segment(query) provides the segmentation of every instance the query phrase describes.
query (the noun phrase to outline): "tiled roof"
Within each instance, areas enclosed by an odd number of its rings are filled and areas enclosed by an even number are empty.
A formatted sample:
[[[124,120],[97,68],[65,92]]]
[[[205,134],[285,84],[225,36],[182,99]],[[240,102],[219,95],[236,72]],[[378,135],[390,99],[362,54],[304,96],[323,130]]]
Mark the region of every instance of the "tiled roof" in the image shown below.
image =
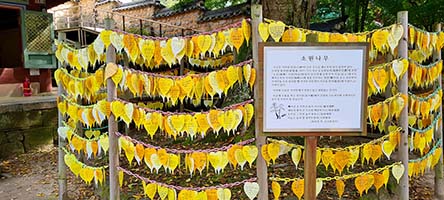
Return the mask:
[[[316,23],[311,23],[309,27],[312,30],[327,32],[340,32],[340,33],[344,32],[345,24],[347,17],[341,18],[342,17],[330,20],[324,22]]]
[[[113,9],[113,11],[129,10],[132,9],[140,8],[148,6],[158,6],[163,7],[160,3],[160,1],[158,0],[141,0],[139,1],[135,1],[127,3],[124,3]]]
[[[199,9],[200,10],[205,10],[205,7],[200,3],[199,2],[201,1],[195,1],[176,9],[166,8],[161,9],[154,14],[153,17],[154,18],[161,18],[170,16],[190,11]]]
[[[242,15],[249,16],[250,14],[250,3],[243,3],[241,4],[240,4],[224,8],[215,10],[211,10],[204,12],[204,13],[199,19],[199,21],[209,21],[219,19],[224,19],[236,16]]]
[[[113,2],[116,2],[120,4],[122,3],[118,0],[101,0],[95,3],[97,4],[94,5],[98,6]]]

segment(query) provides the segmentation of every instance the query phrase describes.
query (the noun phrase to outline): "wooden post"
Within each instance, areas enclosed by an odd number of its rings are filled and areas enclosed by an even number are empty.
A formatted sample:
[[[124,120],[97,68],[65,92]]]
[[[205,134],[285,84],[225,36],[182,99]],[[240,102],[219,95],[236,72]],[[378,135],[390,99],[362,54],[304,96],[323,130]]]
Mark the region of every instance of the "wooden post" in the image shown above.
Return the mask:
[[[400,160],[405,168],[404,173],[401,179],[398,187],[399,197],[402,200],[409,200],[409,188],[408,165],[409,158],[408,135],[408,102],[405,102],[405,106],[400,115],[399,124],[402,129],[400,142],[398,150]],[[402,11],[398,12],[397,19],[399,23],[403,26],[404,32],[398,46],[398,53],[399,57],[403,58],[408,59],[408,11]],[[401,78],[398,83],[399,92],[404,95],[408,95],[408,70]]]
[[[184,75],[184,70],[186,66],[186,63],[185,58],[181,58],[183,59],[178,62],[180,63],[179,74],[177,75],[181,76]],[[178,99],[179,108],[179,112],[184,112],[184,108],[185,100],[182,102],[181,103]]]
[[[141,19],[139,19],[140,31],[140,35],[143,35],[143,24]]]
[[[309,200],[315,200],[316,198],[316,178],[317,174],[316,165],[316,160],[317,136],[307,136],[306,138],[305,136],[304,153],[304,199]]]
[[[434,194],[435,198],[440,199],[444,199],[444,191],[442,187],[444,184],[443,173],[444,169],[443,164],[443,154],[441,154],[441,156],[436,166],[435,167],[435,175]],[[436,132],[434,134],[435,141],[442,139],[442,127],[443,123],[442,122],[442,118],[441,118],[438,123],[438,128]],[[433,61],[437,61],[442,59],[441,56],[441,49],[440,49],[436,51],[435,50],[433,57],[434,57]],[[442,74],[440,74],[438,80],[439,87],[442,88]],[[434,30],[440,32],[442,28],[440,23],[436,25],[436,30]],[[439,109],[442,114],[442,103]],[[439,148],[443,147],[441,142],[441,144]]]
[[[115,133],[119,130],[117,128],[117,124],[115,116],[111,113],[108,120],[109,145],[109,181],[110,187],[109,200],[120,200],[119,189],[119,184],[118,171],[117,167],[119,166],[118,137]],[[108,96],[107,97],[108,102],[112,101],[117,97],[117,93],[115,84],[111,78],[107,80],[107,92]],[[112,44],[107,48],[106,55],[106,63],[116,63],[116,50]],[[112,19],[108,18],[105,21],[105,26],[107,30],[112,29],[113,25]]]
[[[62,149],[62,147],[66,146],[66,143],[64,139],[59,136],[58,137],[58,179],[59,193],[58,191],[59,200],[64,200],[68,199],[67,188],[66,167],[64,160],[65,153]],[[58,93],[57,98],[60,98],[63,93],[64,95],[64,89],[62,84],[58,84]],[[58,127],[62,127],[63,125],[63,117],[60,111],[58,111]],[[66,37],[66,33],[62,33],[60,32],[59,31],[58,36],[59,41],[65,41]],[[63,67],[61,62],[59,62],[59,67]]]
[[[79,120],[76,124],[76,128],[75,130],[78,135],[82,137],[84,136],[83,126],[81,121]],[[78,154],[77,157],[78,160],[84,163],[86,163],[87,158],[86,160],[85,154]],[[78,31],[79,37],[79,41],[76,41],[74,45],[74,46],[76,49],[80,49],[81,48],[80,37],[80,30]],[[76,97],[76,102],[78,105],[82,105],[82,99],[81,97],[79,98]]]
[[[125,31],[125,17],[126,16],[122,15],[122,30]],[[106,19],[105,18],[105,20],[106,20]],[[106,26],[106,25],[105,24],[105,26]]]
[[[315,200],[316,198],[316,178],[317,174],[316,163],[317,150],[316,152],[318,136],[307,136],[306,138],[305,136],[304,149],[304,185],[304,199],[307,200]],[[312,43],[316,43],[318,42],[318,38],[316,34],[308,34],[306,37],[306,41]]]
[[[263,17],[262,14],[262,5],[252,2],[251,9],[252,44],[253,64],[254,68],[258,70],[259,62],[258,64],[259,58],[259,54],[258,43],[262,41],[259,35],[258,28],[259,23],[262,22]],[[263,200],[268,200],[268,181],[267,166],[265,161],[260,152],[256,162],[257,168],[257,181],[259,185],[259,190],[258,199]],[[266,137],[262,135],[259,131],[259,127],[260,123],[258,122],[263,119],[259,119],[257,112],[255,115],[255,129],[256,145],[259,151],[259,152],[264,144],[266,144]],[[255,88],[254,93],[254,105],[257,109],[260,106],[259,101],[263,101],[259,95],[259,90]],[[256,73],[264,73],[259,71]],[[256,84],[260,81],[256,80]]]

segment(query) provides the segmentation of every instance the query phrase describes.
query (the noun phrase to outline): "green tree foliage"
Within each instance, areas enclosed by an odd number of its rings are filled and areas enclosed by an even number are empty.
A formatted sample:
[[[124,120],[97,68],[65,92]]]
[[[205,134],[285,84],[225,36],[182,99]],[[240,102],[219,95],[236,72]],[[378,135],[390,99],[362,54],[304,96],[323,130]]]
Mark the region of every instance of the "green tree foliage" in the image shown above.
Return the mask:
[[[433,25],[440,22],[444,22],[444,2],[441,0],[380,0],[375,2],[375,5],[381,8],[382,14],[381,12],[382,19],[389,24],[396,22],[396,15],[398,11],[408,10],[409,14],[409,22],[420,28],[424,28],[430,31],[433,31]]]
[[[316,14],[312,17],[312,22],[320,22],[340,17],[347,17],[347,32],[354,32],[372,30],[379,27],[389,25],[396,22],[397,12],[405,10],[409,11],[409,22],[419,27],[432,31],[434,23],[444,22],[444,2],[441,0],[338,0],[317,0],[317,9]]]
[[[235,5],[247,2],[247,0],[204,0],[204,5],[206,9],[211,10],[223,8],[233,5]],[[161,0],[161,4],[167,7],[171,7],[173,8],[182,6],[196,1],[194,0]]]
[[[235,5],[247,2],[247,0],[213,0],[206,0],[205,3],[205,8],[209,9],[210,10],[218,9],[233,5]]]

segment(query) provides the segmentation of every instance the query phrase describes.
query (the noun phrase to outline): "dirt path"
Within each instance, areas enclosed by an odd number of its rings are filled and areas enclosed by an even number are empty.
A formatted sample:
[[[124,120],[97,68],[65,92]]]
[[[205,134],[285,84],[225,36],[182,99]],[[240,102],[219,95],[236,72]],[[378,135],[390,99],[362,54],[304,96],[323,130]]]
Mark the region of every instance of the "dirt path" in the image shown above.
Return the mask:
[[[57,199],[58,188],[57,179],[57,150],[55,147],[47,146],[36,151],[28,153],[0,162],[0,169],[4,176],[0,178],[0,200],[48,200]],[[93,189],[87,186],[78,179],[74,177],[71,173],[68,173],[68,193],[71,199],[98,199],[92,194]]]

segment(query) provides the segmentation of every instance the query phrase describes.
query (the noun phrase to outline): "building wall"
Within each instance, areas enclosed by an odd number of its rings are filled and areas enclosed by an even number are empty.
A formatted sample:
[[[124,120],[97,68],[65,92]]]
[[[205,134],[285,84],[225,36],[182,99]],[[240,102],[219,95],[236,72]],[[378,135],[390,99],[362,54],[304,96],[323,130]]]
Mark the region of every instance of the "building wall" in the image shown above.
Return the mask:
[[[202,22],[199,24],[201,25],[200,27],[204,29],[202,30],[209,31],[219,29],[226,26],[243,21],[241,20],[245,18],[245,16],[236,16],[231,18],[214,20]]]
[[[93,10],[90,8],[94,8],[94,7],[98,10],[96,14],[98,16],[96,17],[97,23],[102,24],[104,23],[104,19],[108,17],[110,12],[111,13],[112,13],[112,9],[116,7],[118,4],[115,2],[110,2],[108,3],[96,6],[95,6],[95,2],[93,5],[89,5],[89,7],[87,11],[84,14],[88,13],[88,15],[94,15]]]
[[[17,57],[23,57],[23,52],[21,46],[21,44],[17,44],[17,40],[12,38],[20,37],[18,40],[21,41],[20,31],[18,30],[4,30],[0,32],[0,39],[2,42],[2,49],[0,46],[0,56],[8,58],[9,57],[12,59],[5,59],[0,64],[0,96],[23,96],[22,84],[27,76],[32,81],[31,86],[33,94],[44,92],[49,92],[52,90],[51,77],[51,71],[48,69],[40,69],[39,72],[40,75],[34,76],[30,76],[29,69],[25,69],[21,60],[17,60]],[[30,1],[30,5],[26,9],[40,10],[41,6],[37,5]]]
[[[125,30],[128,31],[128,30],[135,31],[139,31],[140,27],[140,21],[138,18],[148,19],[152,17],[152,16],[156,10],[157,9],[153,6],[147,6],[139,8],[124,10],[122,10],[114,11],[119,14],[113,16],[116,26],[116,28],[119,29],[123,30],[122,21],[123,23],[122,16],[122,15],[131,16],[133,16],[137,18],[126,17],[125,20]],[[144,29],[148,30],[152,27],[153,27],[152,23],[147,22],[142,20],[142,24],[144,28]]]
[[[199,17],[204,13],[200,10],[194,10],[186,12],[177,14],[165,17],[160,18],[156,18],[155,20],[173,25],[185,27],[193,29],[202,30],[203,26],[199,23],[198,22]],[[162,36],[177,36],[182,34],[182,30],[177,28],[165,26],[163,26],[162,29]],[[187,30],[186,30],[184,34],[184,35],[188,35],[194,33]],[[156,31],[156,33],[158,33],[158,29],[154,31]]]
[[[118,7],[118,3],[114,2],[110,2],[96,6],[95,1],[93,0],[82,0],[77,4],[83,7],[82,10],[83,17],[93,15],[93,8],[97,8],[97,23],[102,24],[105,17],[109,15],[105,12],[113,12],[118,14],[113,15],[115,23],[116,29],[123,30],[122,19],[122,15],[126,15],[125,20],[125,31],[128,31],[136,33],[140,33],[140,23],[138,19],[132,18],[129,16],[134,16],[138,18],[152,19],[158,7],[154,6],[146,6],[138,8],[134,8],[125,10],[120,10],[112,11],[112,9]],[[196,9],[169,16],[154,19],[154,20],[178,26],[204,31],[209,31],[223,27],[240,21],[245,16],[237,16],[229,18],[212,20],[203,22],[199,21],[199,18],[204,14],[203,10]],[[178,36],[182,35],[182,29],[178,28],[169,27],[165,25],[162,25],[162,36]],[[161,27],[157,24],[144,21],[143,24],[144,33],[153,33],[158,36]],[[184,32],[185,35],[194,34],[195,32],[189,30]]]

